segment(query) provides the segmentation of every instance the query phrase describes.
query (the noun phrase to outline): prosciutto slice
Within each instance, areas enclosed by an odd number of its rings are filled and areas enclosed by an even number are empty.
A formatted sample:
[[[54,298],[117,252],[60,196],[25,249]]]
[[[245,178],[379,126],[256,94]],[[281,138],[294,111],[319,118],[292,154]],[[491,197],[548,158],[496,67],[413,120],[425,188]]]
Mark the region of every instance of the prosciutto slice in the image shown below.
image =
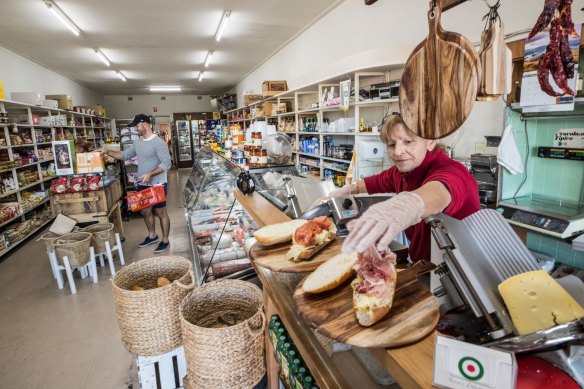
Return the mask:
[[[358,293],[362,293],[382,295],[387,292],[388,282],[394,278],[395,270],[396,255],[390,251],[379,252],[372,246],[359,255],[355,268],[358,276],[363,281],[355,287]]]

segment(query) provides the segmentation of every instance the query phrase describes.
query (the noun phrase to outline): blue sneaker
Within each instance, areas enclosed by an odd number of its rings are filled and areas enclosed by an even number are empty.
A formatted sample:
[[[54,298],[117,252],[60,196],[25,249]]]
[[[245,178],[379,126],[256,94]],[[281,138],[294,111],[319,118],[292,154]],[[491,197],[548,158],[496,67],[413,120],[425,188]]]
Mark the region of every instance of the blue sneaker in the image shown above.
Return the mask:
[[[156,235],[154,238],[146,237],[144,241],[139,244],[138,245],[139,248],[143,248],[158,242],[161,239]]]
[[[160,253],[168,249],[170,245],[170,243],[168,242],[160,242],[156,249],[155,248],[154,253]]]

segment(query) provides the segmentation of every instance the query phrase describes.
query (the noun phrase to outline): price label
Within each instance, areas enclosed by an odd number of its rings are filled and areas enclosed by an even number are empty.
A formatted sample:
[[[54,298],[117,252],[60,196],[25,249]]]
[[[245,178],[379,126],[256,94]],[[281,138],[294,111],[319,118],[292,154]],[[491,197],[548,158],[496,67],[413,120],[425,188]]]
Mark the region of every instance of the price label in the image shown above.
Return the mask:
[[[485,389],[483,388],[510,389],[515,388],[517,372],[517,365],[513,353],[495,350],[460,341],[442,336],[437,336],[435,346],[433,385],[443,388]]]

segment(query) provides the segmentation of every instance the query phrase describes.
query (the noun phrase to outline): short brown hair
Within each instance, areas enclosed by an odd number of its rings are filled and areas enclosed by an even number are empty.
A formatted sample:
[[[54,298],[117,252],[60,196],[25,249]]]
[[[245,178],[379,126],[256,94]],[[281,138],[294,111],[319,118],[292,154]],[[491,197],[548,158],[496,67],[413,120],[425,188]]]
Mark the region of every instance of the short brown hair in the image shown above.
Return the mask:
[[[400,115],[392,115],[383,125],[380,134],[380,138],[383,143],[387,145],[390,141],[390,133],[394,127],[400,124],[404,126],[408,133],[415,135],[407,126]]]

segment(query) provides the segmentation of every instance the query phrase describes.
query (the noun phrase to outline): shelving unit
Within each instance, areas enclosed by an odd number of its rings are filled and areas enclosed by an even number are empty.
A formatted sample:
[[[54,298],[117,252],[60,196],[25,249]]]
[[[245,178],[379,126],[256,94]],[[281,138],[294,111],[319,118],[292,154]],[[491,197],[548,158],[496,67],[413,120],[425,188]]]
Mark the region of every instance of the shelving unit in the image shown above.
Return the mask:
[[[324,145],[332,140],[333,148],[339,145],[347,145],[348,150],[352,145],[355,150],[359,142],[376,140],[380,141],[378,132],[360,132],[361,117],[366,127],[381,127],[382,120],[388,115],[399,110],[397,97],[382,99],[355,101],[353,97],[348,110],[342,111],[340,106],[324,106],[320,98],[325,88],[335,87],[339,91],[339,82],[351,78],[351,88],[356,91],[355,96],[359,97],[359,89],[398,78],[397,72],[401,68],[397,66],[393,68],[375,68],[331,78],[316,84],[310,85],[297,90],[291,90],[255,103],[227,112],[228,123],[239,123],[245,131],[257,120],[277,119],[278,131],[289,136],[293,147],[294,160],[297,165],[316,167],[302,162],[304,157],[318,159],[319,179],[324,179],[331,175],[327,171],[345,174],[352,158],[338,158],[333,154],[328,156],[329,148]],[[358,154],[355,169],[357,177],[361,175],[373,175],[389,165],[388,159],[369,160],[361,159]],[[287,102],[291,105],[292,111],[268,116],[252,118],[252,113],[256,107],[267,103],[280,105]],[[330,123],[341,118],[353,119],[349,132],[336,132],[322,131],[325,120]],[[301,141],[309,136],[318,140],[318,154],[307,153],[302,150]],[[318,131],[312,132],[303,131],[302,124],[305,119],[315,123]]]
[[[76,140],[93,141],[96,146],[110,136],[115,128],[115,120],[69,111],[5,100],[0,100],[0,111],[3,115],[0,125],[0,259],[51,221],[54,216],[48,204],[49,196],[49,182],[53,179],[55,174],[52,142],[56,140]],[[36,124],[46,120],[60,125]]]

